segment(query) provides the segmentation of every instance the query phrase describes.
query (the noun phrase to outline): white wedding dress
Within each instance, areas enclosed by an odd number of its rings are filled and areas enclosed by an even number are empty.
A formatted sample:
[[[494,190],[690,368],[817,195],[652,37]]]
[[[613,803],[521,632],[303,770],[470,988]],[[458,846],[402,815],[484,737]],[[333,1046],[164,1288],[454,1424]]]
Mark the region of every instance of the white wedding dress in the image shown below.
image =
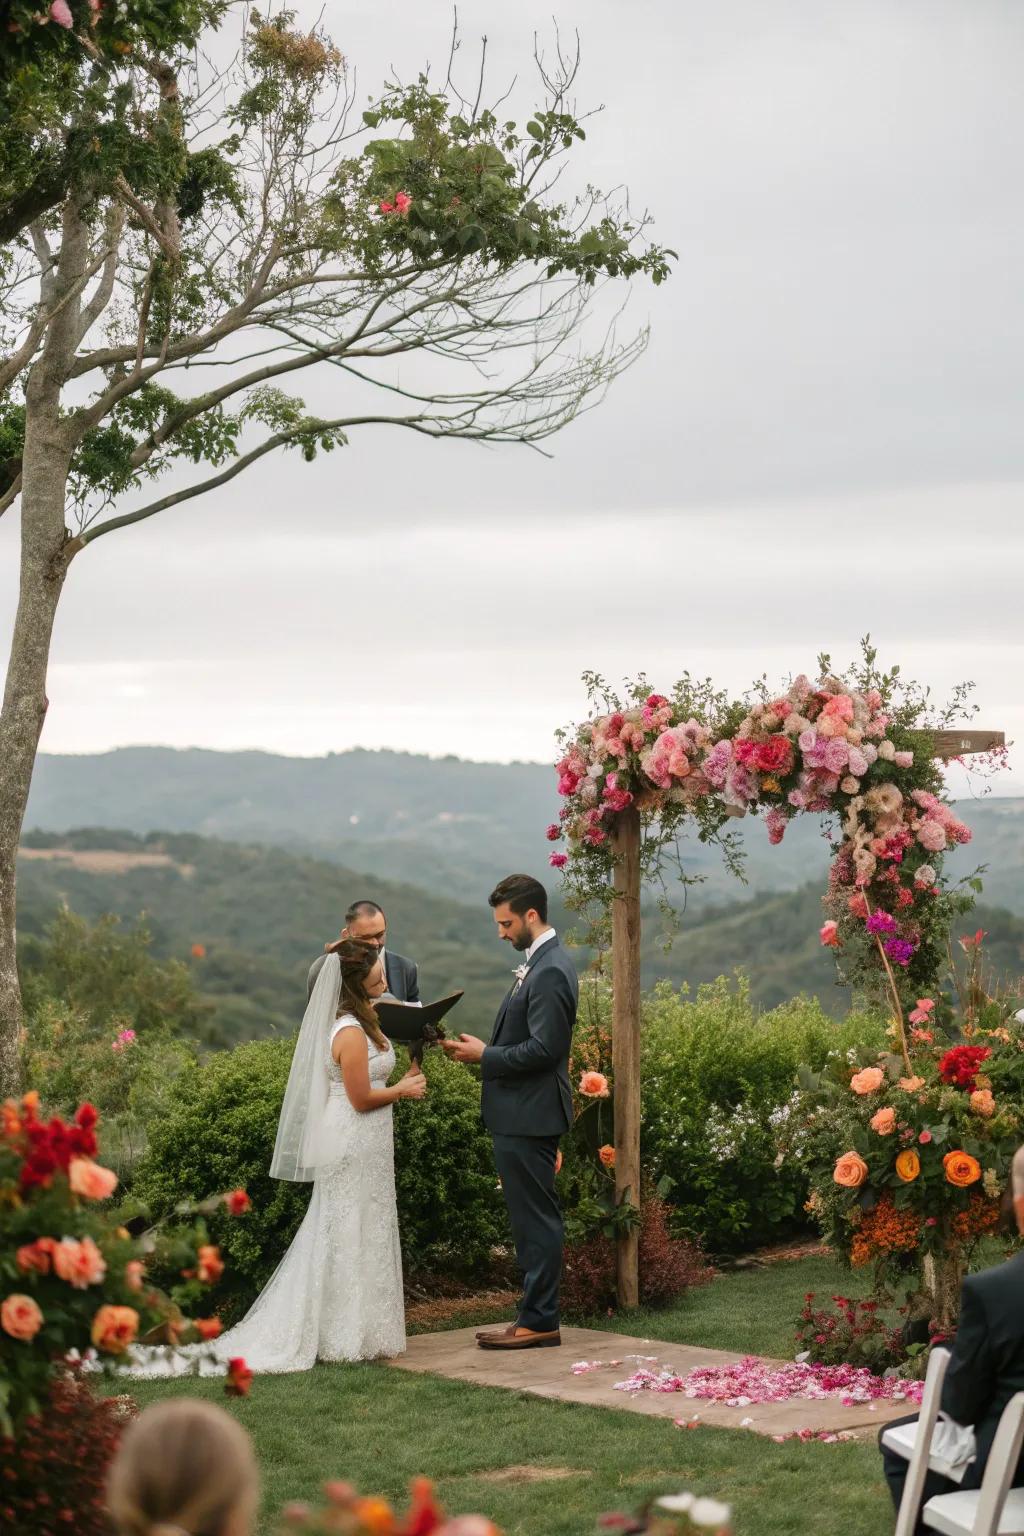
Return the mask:
[[[364,1112],[353,1109],[330,1049],[340,1029],[363,1027],[352,1015],[341,1015],[317,1040],[320,1068],[326,1076],[326,1093],[316,1125],[317,1152],[312,1198],[300,1228],[279,1265],[245,1317],[211,1345],[137,1350],[127,1373],[148,1377],[174,1375],[197,1369],[203,1374],[222,1374],[226,1360],[241,1356],[255,1373],[285,1373],[309,1370],[318,1360],[330,1362],[371,1360],[403,1354],[406,1346],[402,1266],[395,1191],[392,1105]],[[395,1068],[394,1047],[380,1048],[365,1034],[371,1087],[382,1087]]]

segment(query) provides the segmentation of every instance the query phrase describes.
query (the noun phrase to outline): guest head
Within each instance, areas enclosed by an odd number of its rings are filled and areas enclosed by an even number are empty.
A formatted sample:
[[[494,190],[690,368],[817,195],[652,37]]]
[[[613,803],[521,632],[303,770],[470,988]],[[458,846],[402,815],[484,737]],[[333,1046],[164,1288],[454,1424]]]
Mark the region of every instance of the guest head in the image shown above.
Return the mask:
[[[222,1407],[200,1400],[177,1398],[147,1408],[127,1429],[109,1472],[107,1488],[108,1506],[119,1536],[251,1536],[259,1499],[258,1470],[249,1436]]]
[[[1019,1232],[1024,1236],[1024,1145],[1017,1150],[1012,1161],[1011,1170],[1011,1181],[1014,1211],[1017,1225]]]
[[[548,899],[546,890],[535,878],[524,874],[513,874],[500,881],[488,899],[500,937],[511,943],[517,951],[525,951],[548,926]]]
[[[328,946],[328,953],[338,954],[341,970],[341,988],[338,1007],[339,1016],[343,1013],[350,1013],[359,1020],[367,1034],[380,1049],[386,1049],[387,1042],[380,1028],[374,1008],[374,1001],[386,991],[386,980],[378,946],[371,941],[348,938],[342,938]]]
[[[362,899],[352,903],[345,914],[341,938],[359,939],[374,944],[378,951],[385,946],[387,927],[386,918],[382,908],[374,900]]]

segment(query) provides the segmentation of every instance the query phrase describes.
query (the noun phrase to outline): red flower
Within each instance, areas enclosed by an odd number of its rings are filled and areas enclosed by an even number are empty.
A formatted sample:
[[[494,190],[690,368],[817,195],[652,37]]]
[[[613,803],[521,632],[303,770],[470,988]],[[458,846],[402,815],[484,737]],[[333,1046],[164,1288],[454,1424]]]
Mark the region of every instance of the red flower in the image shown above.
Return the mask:
[[[99,1123],[99,1114],[95,1107],[89,1102],[85,1102],[78,1109],[75,1116],[75,1124],[85,1130],[93,1129]]]
[[[239,1188],[224,1195],[224,1202],[230,1213],[235,1216],[242,1215],[250,1209],[252,1202],[244,1188]]]
[[[219,1317],[214,1316],[209,1318],[199,1318],[194,1320],[194,1326],[202,1341],[210,1341],[216,1339],[222,1331],[222,1324]]]
[[[229,1360],[225,1386],[226,1394],[233,1396],[248,1396],[254,1373],[247,1367],[244,1357],[236,1357]]]
[[[976,1077],[981,1065],[991,1054],[991,1048],[978,1046],[958,1046],[950,1050],[940,1059],[939,1066],[940,1076],[944,1082],[970,1091],[974,1090]]]
[[[987,935],[986,931],[980,928],[972,936],[964,936],[960,937],[959,942],[964,951],[968,952],[973,949],[976,950],[980,948],[984,939]]]
[[[757,744],[753,756],[754,765],[760,772],[776,775],[787,775],[793,767],[793,746],[789,738],[784,735],[777,734],[771,736],[764,742]]]

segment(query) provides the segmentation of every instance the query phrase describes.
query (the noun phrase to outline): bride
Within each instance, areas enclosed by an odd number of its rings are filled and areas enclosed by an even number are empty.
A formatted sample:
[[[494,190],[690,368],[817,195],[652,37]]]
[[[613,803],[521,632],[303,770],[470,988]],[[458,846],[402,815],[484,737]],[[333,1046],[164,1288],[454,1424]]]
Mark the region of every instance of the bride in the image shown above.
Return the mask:
[[[397,1099],[423,1100],[427,1079],[414,1066],[393,1086],[386,1085],[395,1065],[395,1052],[378,1025],[373,1003],[387,988],[376,946],[347,938],[330,946],[303,1018],[282,1107],[270,1173],[275,1178],[314,1183],[309,1207],[291,1246],[245,1318],[217,1340],[212,1353],[221,1361],[240,1355],[257,1374],[310,1370],[316,1361],[354,1361],[396,1356],[406,1348],[402,1267],[395,1194],[392,1106]],[[133,1374],[172,1374],[175,1363],[166,1359],[136,1365]]]

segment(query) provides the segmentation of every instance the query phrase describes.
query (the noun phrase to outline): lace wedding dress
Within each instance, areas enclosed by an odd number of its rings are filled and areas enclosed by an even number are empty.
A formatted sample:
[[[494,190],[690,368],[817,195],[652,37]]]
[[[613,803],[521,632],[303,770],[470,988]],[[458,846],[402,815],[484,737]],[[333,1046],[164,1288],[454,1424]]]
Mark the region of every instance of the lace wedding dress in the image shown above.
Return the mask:
[[[319,1066],[327,1077],[327,1094],[316,1126],[317,1154],[312,1197],[303,1222],[285,1256],[246,1316],[211,1346],[137,1351],[129,1375],[164,1376],[195,1370],[197,1354],[201,1374],[222,1373],[227,1359],[241,1356],[255,1373],[283,1373],[310,1370],[316,1361],[359,1361],[399,1355],[406,1348],[402,1267],[395,1192],[392,1106],[360,1113],[350,1103],[330,1047],[340,1029],[362,1027],[352,1015],[343,1015],[321,1033]],[[371,1087],[382,1087],[395,1068],[395,1053],[390,1045],[383,1051],[366,1036]]]

